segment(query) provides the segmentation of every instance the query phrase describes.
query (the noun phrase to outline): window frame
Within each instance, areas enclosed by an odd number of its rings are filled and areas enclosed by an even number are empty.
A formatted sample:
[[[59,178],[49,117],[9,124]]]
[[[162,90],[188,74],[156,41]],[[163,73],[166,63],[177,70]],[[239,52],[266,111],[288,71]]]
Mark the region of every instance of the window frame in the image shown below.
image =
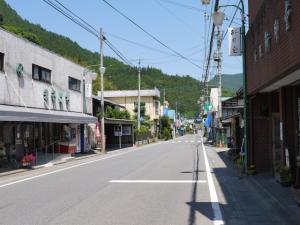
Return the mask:
[[[51,84],[51,80],[52,78],[51,74],[51,70],[44,67],[42,67],[36,64],[32,64],[32,79],[46,83]],[[37,71],[34,70],[38,69],[37,70]],[[36,76],[37,74],[38,76],[38,77]],[[45,75],[46,73],[46,77]],[[39,73],[36,73],[37,72]]]
[[[80,92],[81,94],[81,80],[75,78],[70,76],[68,76],[68,86],[69,90],[76,91],[76,92]],[[70,81],[72,80],[77,82],[76,86],[78,87],[76,88],[72,88],[72,85],[70,85]]]

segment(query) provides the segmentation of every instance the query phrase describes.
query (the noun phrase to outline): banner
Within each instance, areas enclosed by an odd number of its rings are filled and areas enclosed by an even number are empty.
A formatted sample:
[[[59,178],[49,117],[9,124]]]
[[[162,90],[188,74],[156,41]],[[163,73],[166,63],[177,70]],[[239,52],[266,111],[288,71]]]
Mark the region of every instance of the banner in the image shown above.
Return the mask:
[[[239,27],[235,27],[237,28],[228,28],[228,39],[229,55],[232,56],[240,56],[242,55],[241,46],[241,28]]]

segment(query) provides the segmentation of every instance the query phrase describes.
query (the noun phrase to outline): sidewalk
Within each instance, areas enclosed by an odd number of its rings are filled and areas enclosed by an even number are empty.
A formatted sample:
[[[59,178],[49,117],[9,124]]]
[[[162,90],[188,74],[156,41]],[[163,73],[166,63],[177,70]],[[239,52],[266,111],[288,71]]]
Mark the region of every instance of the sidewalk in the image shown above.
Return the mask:
[[[71,156],[69,156],[62,158],[60,157],[58,158],[41,165],[38,165],[34,166],[30,169],[23,168],[19,169],[11,169],[3,168],[2,171],[0,167],[0,178],[2,177],[20,173],[32,170],[34,170],[42,168],[49,167],[65,163],[70,162],[77,160],[82,160],[87,158],[94,157],[102,155],[105,156],[106,154],[104,154],[100,151],[98,151],[94,150],[93,153],[78,153]],[[155,142],[151,142],[153,143],[138,146],[134,146],[125,148],[107,151],[107,154],[113,154],[113,153],[121,151],[127,151],[133,149],[140,148],[151,145],[156,144],[161,142],[162,141],[159,141]]]
[[[227,156],[228,148],[217,148],[206,144],[207,149],[212,150],[210,154],[218,154],[218,157],[213,168],[221,189],[224,195],[226,204],[222,205],[222,211],[224,211],[227,224],[234,225],[242,225],[246,224],[253,225],[300,225],[300,209],[294,200],[292,194],[291,187],[284,187],[277,183],[272,175],[264,173],[250,176],[245,175],[243,178],[239,178],[239,171],[236,165]]]

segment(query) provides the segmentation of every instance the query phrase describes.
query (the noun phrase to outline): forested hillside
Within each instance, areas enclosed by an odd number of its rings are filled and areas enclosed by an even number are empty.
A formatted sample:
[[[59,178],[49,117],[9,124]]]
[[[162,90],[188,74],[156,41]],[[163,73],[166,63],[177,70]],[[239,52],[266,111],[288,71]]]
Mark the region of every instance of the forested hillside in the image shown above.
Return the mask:
[[[238,89],[242,87],[243,81],[243,79],[242,74],[223,74],[222,77],[222,84],[223,88],[224,88],[232,93],[232,92],[235,93]],[[210,85],[218,85],[218,77],[214,76],[210,81]]]
[[[56,53],[61,55],[83,66],[98,64],[99,62],[99,57],[98,53],[90,51],[81,47],[75,42],[68,38],[63,36],[46,30],[37,24],[33,24],[19,16],[4,0],[0,0],[0,24],[4,29],[17,34]],[[169,102],[171,107],[175,107],[176,100],[178,104],[178,111],[188,116],[192,116],[197,110],[198,112],[197,100],[199,98],[201,86],[199,81],[189,76],[173,76],[165,74],[160,70],[155,68],[142,68],[142,88],[151,88],[158,87],[161,91],[161,96],[163,96],[163,90],[166,89],[166,98]],[[129,66],[111,57],[105,57],[104,63],[107,68],[105,75],[105,90],[112,90],[137,89],[137,68]],[[99,86],[99,79],[97,79],[93,86],[94,93],[96,92]]]

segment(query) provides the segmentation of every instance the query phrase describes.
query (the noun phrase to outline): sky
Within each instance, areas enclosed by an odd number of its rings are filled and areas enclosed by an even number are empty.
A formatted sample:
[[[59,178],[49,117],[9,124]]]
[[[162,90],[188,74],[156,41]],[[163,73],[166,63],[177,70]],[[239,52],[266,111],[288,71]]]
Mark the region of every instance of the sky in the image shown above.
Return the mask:
[[[210,32],[209,30],[211,6],[203,6],[199,0],[106,0],[111,4],[174,51],[178,52],[200,67],[198,67],[177,56],[172,52],[152,39],[127,20],[118,14],[101,0],[58,0],[63,4],[98,30],[102,27],[105,35],[110,42],[131,61],[132,65],[137,65],[139,59],[141,59],[141,65],[155,67],[160,69],[164,72],[173,75],[189,75],[199,80],[202,80],[205,48]],[[33,23],[39,24],[47,30],[66,36],[75,41],[81,46],[92,51],[99,51],[99,40],[95,37],[72,22],[41,0],[5,0],[11,7],[16,10],[19,15]],[[227,36],[223,43],[223,57],[222,72],[225,74],[233,74],[242,72],[242,61],[241,57],[228,57]],[[229,7],[225,9],[226,19],[221,29],[225,33],[235,9]],[[104,54],[118,58],[106,45],[104,48]],[[221,4],[237,4],[240,0],[220,0]],[[239,26],[240,22],[240,15],[238,12],[232,26]],[[135,45],[122,39],[141,44],[150,48]],[[215,70],[213,66],[211,69],[211,76],[215,75]],[[207,15],[205,20],[205,11]]]

